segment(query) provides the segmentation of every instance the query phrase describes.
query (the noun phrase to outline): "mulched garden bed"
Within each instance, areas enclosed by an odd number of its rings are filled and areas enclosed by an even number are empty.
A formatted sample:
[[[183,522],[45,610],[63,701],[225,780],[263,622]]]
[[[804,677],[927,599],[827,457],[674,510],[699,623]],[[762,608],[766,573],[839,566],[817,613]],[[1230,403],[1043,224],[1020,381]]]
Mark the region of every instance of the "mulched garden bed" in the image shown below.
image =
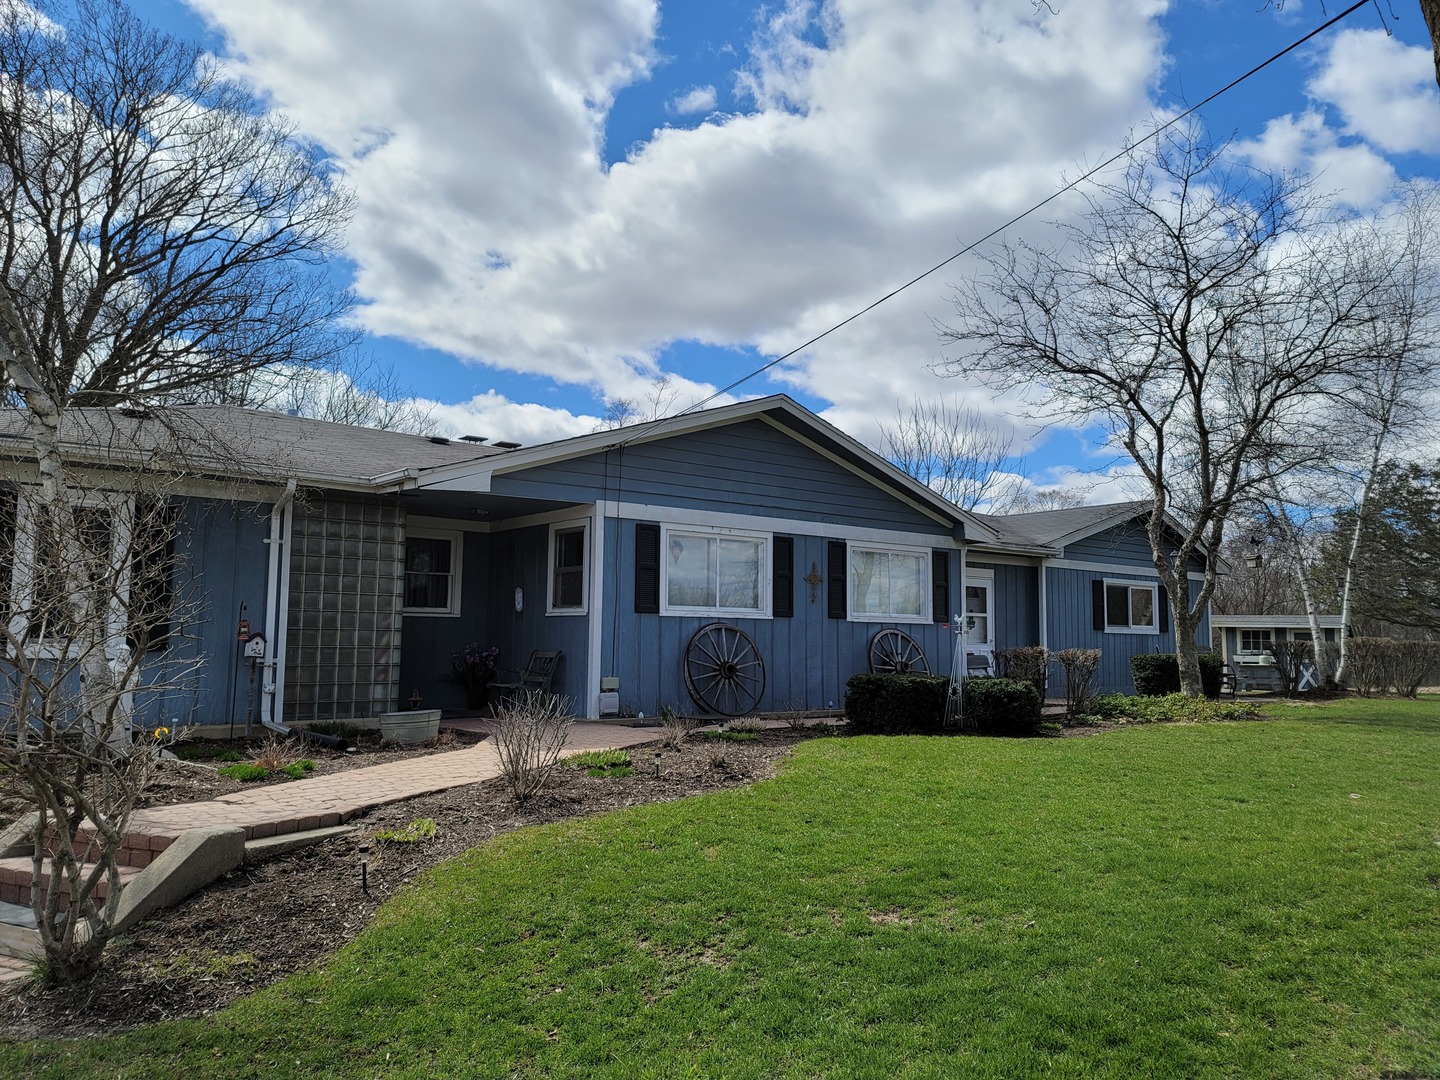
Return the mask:
[[[562,765],[539,795],[517,810],[499,779],[379,807],[356,822],[358,832],[233,872],[175,908],[160,912],[109,948],[102,971],[87,986],[47,990],[32,983],[0,996],[0,1036],[27,1038],[106,1033],[157,1021],[203,1015],[320,961],[358,935],[381,903],[426,868],[513,829],[729,788],[768,778],[797,742],[834,732],[830,726],[764,730],[745,742],[692,735],[681,750],[657,753],[658,743],[631,748],[632,775],[590,776],[585,768]],[[372,834],[427,818],[437,823],[433,840],[403,844],[375,842]],[[357,852],[362,839],[372,843],[368,895],[360,887]],[[381,750],[363,765],[388,760]],[[185,798],[212,798],[209,792]]]

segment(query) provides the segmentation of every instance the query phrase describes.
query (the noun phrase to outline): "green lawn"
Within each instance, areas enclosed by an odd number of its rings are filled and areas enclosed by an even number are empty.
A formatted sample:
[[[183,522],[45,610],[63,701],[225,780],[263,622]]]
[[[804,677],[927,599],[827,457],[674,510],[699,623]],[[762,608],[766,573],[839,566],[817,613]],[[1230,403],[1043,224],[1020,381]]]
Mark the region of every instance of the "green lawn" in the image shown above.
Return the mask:
[[[804,745],[776,782],[510,835],[445,866],[383,910],[376,924],[321,971],[292,979],[215,1017],[95,1041],[0,1046],[0,1075],[148,1077],[509,1075],[765,1077],[774,1076],[1440,1076],[1440,701],[1287,708],[1274,723],[1132,728],[1086,739],[826,738]]]

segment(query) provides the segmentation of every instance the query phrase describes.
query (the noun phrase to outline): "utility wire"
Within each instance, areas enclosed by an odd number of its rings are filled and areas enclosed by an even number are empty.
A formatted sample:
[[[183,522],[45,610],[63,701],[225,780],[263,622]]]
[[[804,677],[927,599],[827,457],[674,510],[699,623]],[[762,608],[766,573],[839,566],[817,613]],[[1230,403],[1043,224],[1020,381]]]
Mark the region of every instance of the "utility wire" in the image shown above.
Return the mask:
[[[1373,0],[1358,0],[1349,7],[1192,106],[1130,145],[1080,175],[1051,194],[923,272],[796,347],[740,377],[714,393],[673,415],[677,418],[700,409],[813,345],[985,243],[1128,155],[1136,147],[1157,138],[1167,130],[1200,110],[1234,88],[1360,9],[1369,5]],[[647,425],[645,430],[620,441],[622,446],[643,434],[652,434],[657,428]]]

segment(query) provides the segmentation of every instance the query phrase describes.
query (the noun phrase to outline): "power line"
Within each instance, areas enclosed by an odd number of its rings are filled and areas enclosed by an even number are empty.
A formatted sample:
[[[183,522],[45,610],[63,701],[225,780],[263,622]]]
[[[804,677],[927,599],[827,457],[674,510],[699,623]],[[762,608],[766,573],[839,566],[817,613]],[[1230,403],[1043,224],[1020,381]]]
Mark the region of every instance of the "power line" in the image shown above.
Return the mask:
[[[1157,138],[1167,130],[1192,115],[1248,79],[1373,1],[1358,0],[1349,7],[1192,106],[1133,143],[1077,177],[1054,192],[936,264],[798,346],[754,369],[703,399],[673,415],[677,417],[696,411],[815,344],[985,243],[1128,155],[1139,145]],[[623,445],[640,436],[639,432],[619,444]],[[646,435],[654,432],[655,428],[647,428]]]

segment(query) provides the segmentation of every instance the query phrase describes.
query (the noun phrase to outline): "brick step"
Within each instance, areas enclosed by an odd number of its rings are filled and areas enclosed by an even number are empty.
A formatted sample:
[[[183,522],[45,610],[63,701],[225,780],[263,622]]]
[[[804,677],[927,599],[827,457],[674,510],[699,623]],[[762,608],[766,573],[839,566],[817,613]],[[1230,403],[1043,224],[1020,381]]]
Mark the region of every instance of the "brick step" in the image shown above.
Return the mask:
[[[31,900],[30,887],[33,871],[32,860],[28,855],[0,859],[0,901],[12,904],[28,906]],[[141,868],[130,866],[120,866],[120,875],[122,887],[141,872]],[[103,903],[108,893],[108,881],[103,880],[97,884],[93,894],[97,903]],[[62,896],[60,907],[63,911],[67,905],[66,898]],[[48,873],[42,876],[42,882],[48,886]],[[68,883],[63,883],[63,891],[68,893]]]
[[[122,846],[117,853],[117,862],[122,866],[141,868],[149,865],[157,855],[174,841],[175,836],[168,833],[159,834],[146,831],[131,831],[125,835]],[[73,848],[82,856],[86,854],[88,846],[94,835],[93,830],[81,826]],[[48,837],[46,847],[47,852],[56,850],[59,844],[59,838],[52,832]]]

